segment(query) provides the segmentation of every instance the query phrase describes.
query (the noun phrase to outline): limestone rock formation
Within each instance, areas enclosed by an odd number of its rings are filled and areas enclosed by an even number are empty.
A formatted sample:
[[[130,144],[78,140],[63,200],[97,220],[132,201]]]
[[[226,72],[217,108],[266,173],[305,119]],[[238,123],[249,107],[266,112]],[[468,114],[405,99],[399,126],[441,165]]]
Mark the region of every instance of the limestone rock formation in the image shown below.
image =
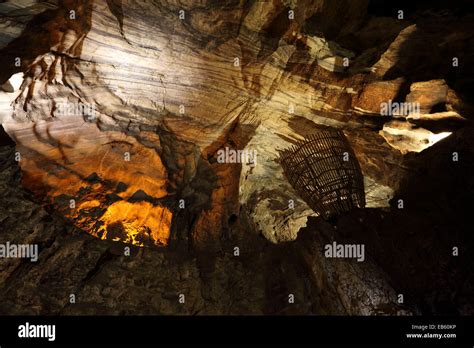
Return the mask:
[[[17,148],[1,132],[0,209],[0,242],[38,243],[41,263],[32,265],[16,260],[0,260],[0,312],[7,314],[409,314],[472,314],[472,279],[468,277],[473,243],[465,217],[457,217],[470,202],[462,186],[473,186],[469,171],[472,165],[472,79],[474,27],[470,10],[458,13],[451,3],[444,10],[422,5],[402,19],[381,15],[372,0],[243,1],[108,0],[22,1],[12,0],[0,3],[0,121]],[[366,209],[348,213],[329,224],[319,219],[284,178],[278,152],[316,131],[322,124],[344,130],[364,174]],[[352,259],[326,259],[323,246],[336,240],[366,244],[368,256],[362,264]],[[420,104],[420,113],[381,112],[383,105],[403,105]],[[402,258],[399,269],[382,258],[385,254]],[[462,246],[462,254],[457,261],[449,257],[453,246]],[[445,183],[438,194],[432,185],[439,179]],[[407,293],[405,304],[397,303],[397,293]],[[241,161],[241,155],[255,154],[253,162]],[[437,169],[445,168],[446,173],[432,173],[430,160]],[[222,151],[236,156],[221,162]],[[68,303],[71,292],[77,296],[77,304]],[[410,240],[402,251],[397,240]],[[440,289],[433,289],[431,281],[441,281]],[[289,294],[295,295],[295,304],[287,302]],[[426,261],[426,268],[410,265]],[[185,307],[177,300],[185,294]]]
[[[430,113],[434,107],[442,106],[446,103],[446,99],[448,91],[448,87],[444,80],[433,80],[431,81],[426,81],[413,83],[410,87],[410,92],[406,98],[406,102],[411,103],[420,103],[420,113]]]

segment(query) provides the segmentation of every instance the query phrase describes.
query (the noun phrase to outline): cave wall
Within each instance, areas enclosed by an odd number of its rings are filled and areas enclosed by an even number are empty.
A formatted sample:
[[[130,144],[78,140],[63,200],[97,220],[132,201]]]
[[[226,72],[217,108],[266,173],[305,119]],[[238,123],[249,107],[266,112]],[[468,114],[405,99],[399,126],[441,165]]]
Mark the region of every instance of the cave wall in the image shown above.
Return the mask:
[[[90,239],[53,212],[59,208],[26,195],[18,185],[18,167],[11,161],[12,149],[5,149],[6,166],[17,173],[3,178],[5,190],[20,203],[13,205],[18,212],[10,211],[11,202],[2,202],[2,240],[39,241],[43,247],[41,268],[13,262],[2,275],[3,310],[7,313],[142,313],[143,298],[154,298],[150,313],[284,313],[347,314],[470,313],[470,278],[460,285],[458,280],[467,275],[469,262],[450,262],[448,245],[462,245],[463,256],[473,250],[464,219],[455,218],[468,202],[463,189],[473,184],[466,172],[471,166],[471,145],[462,146],[472,135],[472,43],[473,37],[472,12],[455,5],[392,5],[382,10],[376,1],[138,1],[48,1],[20,7],[13,1],[0,3],[0,25],[9,29],[0,38],[0,114],[5,128],[15,139],[15,129],[22,129],[26,145],[40,140],[31,129],[40,121],[68,123],[58,110],[59,103],[85,103],[94,106],[97,118],[78,120],[94,124],[102,132],[121,132],[134,139],[135,149],[143,145],[156,152],[166,174],[166,197],[148,191],[144,197],[169,208],[173,215],[169,251],[139,250],[135,259],[122,257],[112,242]],[[321,124],[343,129],[353,147],[363,171],[369,212],[363,226],[355,225],[341,233],[322,223],[289,185],[278,162],[279,151],[317,130]],[[432,290],[435,270],[413,267],[413,276],[426,275],[415,289],[404,271],[411,265],[395,268],[382,257],[388,254],[416,262],[420,250],[434,237],[432,255],[443,254],[442,262],[427,257],[428,266],[441,262],[447,271],[438,276],[447,283],[440,291]],[[323,245],[333,237],[367,243],[371,257],[362,265],[325,259],[320,253]],[[254,166],[217,163],[217,151],[225,147],[258,151],[258,164]],[[421,103],[422,113],[415,118],[408,115],[380,116],[380,105],[388,101]],[[402,221],[400,230],[415,236],[403,252],[396,246],[397,230],[387,232],[394,244],[385,245],[384,229],[391,225],[380,221],[385,214]],[[454,171],[455,185],[443,171],[456,151],[461,153],[462,170]],[[56,297],[40,293],[25,304],[17,301],[42,285],[48,290],[59,282]],[[67,297],[72,291],[89,300],[81,306],[68,306]],[[421,184],[441,180],[455,186],[435,194],[435,186]],[[188,292],[191,304],[183,309],[175,300],[180,291]],[[297,295],[299,307],[284,306],[284,299],[291,291]],[[399,292],[408,293],[409,309],[394,303]],[[181,275],[157,296],[155,292],[175,274]],[[16,226],[14,215],[33,217]],[[403,199],[407,210],[397,212],[397,199]],[[457,268],[459,275],[448,279],[449,267]],[[188,202],[184,211],[177,208],[179,198]],[[236,245],[244,252],[236,259],[232,253]],[[112,289],[105,284],[122,274]],[[442,163],[431,168],[431,155]],[[396,17],[400,7],[405,10],[403,20]],[[426,206],[417,202],[437,202],[436,206]],[[455,302],[447,297],[450,293],[460,297]],[[440,134],[453,133],[439,143]],[[436,226],[435,237],[425,234]],[[453,66],[453,57],[458,58],[459,66]],[[422,299],[429,290],[430,300]],[[14,75],[22,84],[13,83]],[[308,228],[316,235],[308,237]],[[121,300],[133,298],[127,305]]]

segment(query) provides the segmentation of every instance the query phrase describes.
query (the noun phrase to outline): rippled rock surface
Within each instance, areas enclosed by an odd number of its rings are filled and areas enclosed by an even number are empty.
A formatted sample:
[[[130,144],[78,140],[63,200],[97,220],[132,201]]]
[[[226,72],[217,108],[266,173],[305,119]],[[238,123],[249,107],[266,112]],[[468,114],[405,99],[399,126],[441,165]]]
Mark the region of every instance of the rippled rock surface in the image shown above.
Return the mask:
[[[16,147],[8,139],[2,147],[0,242],[37,243],[41,249],[39,265],[26,265],[18,260],[0,260],[0,312],[10,314],[416,314],[472,314],[472,279],[468,277],[472,239],[468,228],[472,159],[472,119],[473,15],[468,5],[417,5],[405,9],[403,20],[397,17],[398,6],[386,14],[372,0],[226,1],[67,0],[63,1],[5,1],[0,6],[0,120]],[[278,161],[279,151],[317,131],[321,125],[342,129],[353,148],[364,175],[366,209],[349,213],[329,223],[323,222],[291,188]],[[368,256],[362,264],[352,259],[327,259],[323,247],[334,240],[365,244]],[[225,148],[255,154],[256,162],[219,160]],[[68,303],[71,292],[79,298],[75,305]],[[179,302],[180,294],[186,295],[186,306]],[[405,303],[398,303],[398,294],[405,294]],[[459,248],[459,255],[453,259],[453,247]],[[294,294],[295,304],[287,301]]]

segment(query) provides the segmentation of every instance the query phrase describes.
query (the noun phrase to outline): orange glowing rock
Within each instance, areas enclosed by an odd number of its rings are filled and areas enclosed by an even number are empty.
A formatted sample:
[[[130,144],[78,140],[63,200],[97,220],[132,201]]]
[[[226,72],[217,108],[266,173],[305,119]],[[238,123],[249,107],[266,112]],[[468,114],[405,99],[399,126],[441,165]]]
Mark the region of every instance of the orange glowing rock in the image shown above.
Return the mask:
[[[140,202],[132,203],[124,201],[118,201],[108,207],[107,212],[99,219],[104,222],[102,239],[110,239],[141,246],[149,244],[158,245],[167,245],[170,233],[172,214],[167,208],[159,206],[155,206],[148,202]]]
[[[23,184],[37,194],[53,197],[63,194],[74,195],[84,184],[84,180],[94,172],[102,179],[115,183],[122,182],[127,185],[126,191],[119,194],[121,198],[126,199],[133,195],[138,190],[142,189],[155,198],[161,198],[166,196],[167,171],[155,149],[144,146],[132,136],[116,131],[100,131],[94,123],[86,123],[80,118],[64,119],[53,122],[39,121],[34,124],[24,123],[8,123],[7,131],[16,139],[17,148],[22,155],[21,166],[24,173]],[[159,143],[159,139],[154,133],[144,132],[151,142]]]
[[[158,246],[168,245],[172,213],[165,207],[142,200],[131,202],[127,201],[138,192],[143,192],[146,197],[157,200],[168,195],[166,187],[168,181],[167,172],[155,148],[145,146],[134,137],[117,131],[100,131],[95,124],[84,122],[80,117],[49,122],[41,121],[31,124],[9,123],[8,131],[16,140],[17,148],[23,156],[20,162],[23,173],[22,179],[23,185],[50,204],[72,221],[75,226],[98,238],[119,241],[139,246],[153,245]],[[152,132],[143,132],[139,135],[146,138],[148,142],[159,146],[160,138]]]
[[[101,203],[100,202],[99,200],[89,200],[91,201],[86,201],[81,203],[79,207],[79,209],[89,209],[99,207]]]

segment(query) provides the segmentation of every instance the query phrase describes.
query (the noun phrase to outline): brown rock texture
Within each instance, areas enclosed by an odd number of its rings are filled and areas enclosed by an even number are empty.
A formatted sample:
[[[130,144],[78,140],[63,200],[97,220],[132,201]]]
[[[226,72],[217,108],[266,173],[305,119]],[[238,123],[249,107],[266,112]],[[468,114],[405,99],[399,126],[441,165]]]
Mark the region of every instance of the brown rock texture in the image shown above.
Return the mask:
[[[367,84],[364,88],[362,92],[354,104],[354,107],[366,113],[380,114],[381,108],[382,103],[388,103],[397,100],[399,92],[404,81],[403,77],[394,80],[388,81],[377,81]]]
[[[441,9],[420,4],[402,19],[378,13],[373,0],[178,1],[161,0],[13,1],[0,2],[0,42],[0,190],[0,243],[37,243],[40,250],[39,263],[16,259],[0,259],[0,314],[308,314],[355,315],[472,314],[472,259],[473,243],[467,219],[472,181],[472,81],[474,26],[472,10],[458,11],[452,3]],[[279,152],[320,129],[321,125],[342,129],[352,146],[364,176],[366,209],[356,210],[327,223],[315,214],[289,184],[278,161]],[[366,261],[326,258],[323,247],[334,241],[366,244]],[[420,115],[381,115],[381,104],[388,103],[420,103]],[[256,154],[256,162],[218,160],[224,149]],[[460,258],[453,260],[452,247],[460,247]],[[405,303],[396,302],[399,293],[405,294]]]
[[[429,81],[419,82],[413,83],[410,87],[410,92],[406,98],[406,102],[419,104],[421,113],[430,113],[434,107],[438,106],[443,107],[446,102],[447,95],[448,91],[448,87],[444,80],[433,80]]]

